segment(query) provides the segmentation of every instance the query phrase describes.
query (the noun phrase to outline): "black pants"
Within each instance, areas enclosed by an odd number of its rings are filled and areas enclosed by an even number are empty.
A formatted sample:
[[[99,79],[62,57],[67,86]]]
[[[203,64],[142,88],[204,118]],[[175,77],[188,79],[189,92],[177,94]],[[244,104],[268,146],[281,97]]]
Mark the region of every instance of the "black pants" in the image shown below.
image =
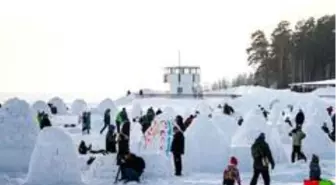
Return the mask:
[[[292,154],[291,155],[291,160],[293,164],[295,162],[296,154],[298,158],[298,160],[300,160],[302,159],[306,161],[307,160],[305,155],[304,154],[301,150],[301,146],[293,146]]]
[[[87,127],[83,127],[82,130],[83,135],[85,130],[87,134],[90,134],[90,129]]]
[[[182,161],[181,154],[173,154],[174,159],[175,171],[175,175],[179,176],[180,174],[181,176],[182,168]]]
[[[254,173],[252,179],[250,183],[250,185],[256,185],[258,180],[259,175],[261,174],[264,181],[264,184],[266,185],[270,185],[270,178],[268,169],[261,170],[257,169],[254,169]]]
[[[116,153],[116,142],[111,141],[106,138],[106,152],[112,153]]]
[[[224,180],[223,183],[223,185],[234,185],[235,183],[235,181],[233,180]]]

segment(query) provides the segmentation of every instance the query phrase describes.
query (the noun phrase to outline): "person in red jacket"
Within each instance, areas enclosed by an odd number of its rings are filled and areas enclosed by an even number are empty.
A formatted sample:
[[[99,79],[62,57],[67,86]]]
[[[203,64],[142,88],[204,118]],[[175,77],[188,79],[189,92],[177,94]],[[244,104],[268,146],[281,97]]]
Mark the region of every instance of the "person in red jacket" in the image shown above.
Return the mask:
[[[238,163],[238,161],[235,157],[231,157],[230,159],[230,163],[224,171],[223,176],[223,185],[234,185],[236,181],[238,185],[241,185],[241,181],[239,171],[237,167]]]

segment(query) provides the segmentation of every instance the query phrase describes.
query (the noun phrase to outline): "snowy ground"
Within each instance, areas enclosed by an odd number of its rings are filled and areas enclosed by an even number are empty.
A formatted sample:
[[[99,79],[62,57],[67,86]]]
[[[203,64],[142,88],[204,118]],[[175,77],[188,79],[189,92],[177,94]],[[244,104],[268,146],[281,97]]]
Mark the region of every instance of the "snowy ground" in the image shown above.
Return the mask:
[[[324,112],[325,107],[330,105],[335,106],[335,99],[316,99],[310,95],[302,96],[287,92],[282,92],[272,93],[270,98],[270,90],[265,90],[261,89],[256,92],[252,92],[247,96],[235,100],[229,99],[212,99],[206,100],[157,98],[145,99],[121,98],[115,102],[117,108],[126,107],[129,114],[135,114],[132,110],[134,105],[140,106],[144,110],[151,106],[165,110],[172,109],[173,112],[186,116],[192,113],[196,110],[203,110],[200,112],[213,113],[213,118],[206,124],[213,124],[214,128],[218,128],[218,134],[224,134],[219,139],[230,136],[225,136],[225,132],[228,128],[234,137],[233,126],[227,127],[223,126],[224,123],[235,122],[234,118],[223,117],[216,108],[219,103],[230,102],[245,119],[251,118],[253,120],[245,120],[244,123],[254,122],[253,117],[248,115],[254,114],[256,104],[261,104],[265,107],[276,99],[280,102],[274,106],[274,111],[283,111],[290,101],[296,106],[302,108],[311,115],[307,115],[306,118],[312,120],[305,123],[309,126],[304,127],[310,134],[310,129],[316,128],[325,121],[330,125]],[[185,170],[184,176],[177,178],[172,175],[171,167],[172,161],[171,156],[167,156],[162,152],[150,153],[143,151],[143,156],[148,164],[148,166],[152,166],[158,169],[145,169],[149,172],[143,175],[142,184],[153,185],[176,185],[210,185],[221,184],[222,180],[222,171],[227,166],[226,162],[218,165],[216,169],[222,169],[216,171],[209,168],[207,172],[189,171],[187,164],[184,164]],[[84,184],[93,185],[100,185],[113,184],[117,169],[114,155],[106,155],[108,156],[96,155],[97,158],[91,166],[86,166],[86,161],[90,156],[79,156],[72,158],[66,160],[78,160],[81,175]],[[98,114],[92,115],[92,131],[91,135],[82,135],[80,125],[74,128],[64,128],[63,124],[77,123],[78,115],[67,114],[60,116],[53,116],[51,119],[54,126],[59,128],[69,135],[72,140],[74,147],[77,149],[80,140],[84,140],[88,143],[92,143],[94,149],[104,149],[105,135],[99,135],[99,129],[103,126],[102,115]],[[273,185],[302,185],[304,180],[308,177],[309,163],[300,162],[293,164],[286,162],[281,162],[276,164],[275,169],[270,172]],[[20,185],[24,184],[27,178],[27,172],[9,172],[0,170],[0,185]],[[320,165],[322,169],[322,177],[335,180],[335,154],[329,151],[324,152],[328,159],[320,159]],[[324,138],[316,138],[316,142],[312,143],[305,143],[310,150],[316,148],[316,153],[322,145],[327,145],[324,135],[319,132],[316,135]],[[204,131],[200,139],[190,144],[190,150],[196,151],[198,145],[203,146],[202,138],[208,142],[211,138],[206,138],[215,132],[210,132]],[[243,170],[242,175],[242,185],[249,184],[252,174],[250,170]],[[185,136],[195,136],[200,133],[197,129],[204,129],[204,127],[190,127]],[[251,157],[242,154],[243,157],[239,159],[241,168],[249,167],[248,162]],[[287,138],[277,140],[271,137],[270,141],[279,141],[283,143],[276,147],[281,146],[286,149],[286,154],[289,156],[290,152],[286,144]],[[282,119],[277,112],[273,112],[270,121],[279,124]],[[201,160],[206,161],[212,161],[211,157],[199,159],[191,159],[191,161],[196,162]],[[246,129],[248,133],[252,127],[244,126],[237,129]],[[226,139],[224,143],[231,143],[231,137]],[[227,158],[232,151],[231,149],[223,158]],[[330,145],[323,147],[327,150],[330,150]],[[165,169],[162,173],[157,171],[161,168]],[[259,184],[263,184],[261,177],[259,177]],[[50,184],[51,185],[68,185],[68,183],[61,184]],[[278,152],[273,152],[274,157],[278,155]],[[33,184],[36,185],[48,185],[47,181],[45,184]],[[279,129],[283,129],[287,131],[285,127],[279,127]],[[317,127],[311,126],[317,123]],[[310,152],[307,159],[310,160]],[[155,161],[149,161],[148,157]],[[247,143],[239,143],[238,144],[244,145]],[[335,150],[334,144],[331,148]],[[168,161],[168,164],[161,161]],[[185,163],[189,160],[184,159]],[[229,159],[223,159],[224,162]],[[50,168],[45,170],[54,170]],[[53,172],[50,174],[59,174]]]

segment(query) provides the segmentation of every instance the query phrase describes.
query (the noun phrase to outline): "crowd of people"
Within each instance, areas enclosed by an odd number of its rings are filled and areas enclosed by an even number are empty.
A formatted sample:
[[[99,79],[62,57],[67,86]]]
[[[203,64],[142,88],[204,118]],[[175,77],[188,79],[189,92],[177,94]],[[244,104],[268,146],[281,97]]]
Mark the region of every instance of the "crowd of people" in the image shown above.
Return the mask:
[[[105,149],[93,150],[91,144],[87,145],[84,141],[81,141],[78,148],[78,152],[82,155],[95,154],[102,154],[104,155],[116,153],[116,163],[119,167],[118,174],[115,180],[124,182],[135,181],[140,182],[140,177],[145,170],[146,164],[143,158],[130,152],[129,144],[130,140],[130,125],[131,123],[125,108],[123,108],[116,116],[114,121],[111,117],[111,110],[107,109],[104,114],[104,125],[100,132],[102,135],[107,128],[105,136]],[[258,178],[261,174],[265,185],[270,185],[270,177],[269,168],[274,169],[276,164],[273,159],[272,152],[266,140],[265,134],[261,133],[256,139],[251,148],[251,156],[253,160],[253,175],[249,185],[257,185]],[[184,133],[192,123],[199,113],[197,110],[195,114],[191,114],[184,120],[181,115],[176,115],[173,131],[174,134],[170,150],[173,155],[173,159],[174,163],[176,176],[181,176],[183,171],[182,164],[182,157],[185,152],[185,142]],[[302,143],[306,136],[302,129],[302,127],[305,122],[305,116],[302,110],[299,110],[295,117],[295,126],[288,134],[292,139],[292,145],[291,162],[294,163],[298,160],[302,160],[307,161],[307,158],[302,150]],[[222,185],[232,185],[236,184],[241,185],[241,181],[238,166],[238,159],[232,155],[229,161],[229,165],[224,169]],[[135,118],[132,118],[133,124],[141,124],[143,135],[151,125],[156,116],[162,113],[161,108],[156,111],[150,106],[145,114]],[[310,169],[309,176],[311,180],[321,180],[321,170],[319,164],[319,159],[317,155],[313,155],[309,167]],[[327,109],[333,124],[331,132],[325,123],[321,129],[326,133],[327,137],[333,142],[335,141],[335,115],[331,113],[330,108]],[[90,112],[83,112],[81,119],[83,133],[90,134],[91,124],[91,116]],[[43,112],[39,112],[37,117],[41,129],[51,125],[48,115]],[[234,108],[227,104],[217,108],[223,108],[223,114],[231,116],[235,113]],[[258,107],[266,119],[270,113],[259,105]],[[92,164],[96,157],[91,156],[87,162],[88,165]],[[238,121],[238,125],[242,125],[242,118]],[[286,119],[285,122],[289,122],[288,124],[293,127],[292,123]],[[289,106],[290,110],[293,111],[293,106]],[[119,172],[121,177],[119,179]]]

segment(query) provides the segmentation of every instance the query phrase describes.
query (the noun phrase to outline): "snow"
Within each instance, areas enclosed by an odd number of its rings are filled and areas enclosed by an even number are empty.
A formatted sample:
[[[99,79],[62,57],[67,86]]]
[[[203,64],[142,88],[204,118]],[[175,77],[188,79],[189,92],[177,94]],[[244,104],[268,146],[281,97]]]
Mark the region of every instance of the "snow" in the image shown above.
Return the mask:
[[[32,111],[28,103],[22,100],[14,98],[7,101],[0,110],[0,164],[0,172],[26,172],[28,168],[29,160],[34,147],[38,132],[38,128],[36,123],[32,116]]]
[[[80,115],[85,111],[88,109],[87,103],[82,99],[77,99],[72,103],[71,108],[71,112],[76,115]]]
[[[67,107],[63,100],[62,99],[58,97],[55,97],[51,99],[51,101],[50,99],[48,103],[50,103],[57,108],[57,114],[61,115],[63,114],[67,114]]]
[[[107,108],[111,108],[113,116],[117,111],[117,107],[126,107],[129,114],[133,117],[139,116],[141,111],[151,106],[156,109],[161,108],[164,112],[155,118],[155,122],[159,123],[168,120],[173,121],[177,114],[188,116],[199,109],[200,113],[185,133],[185,153],[183,157],[183,177],[173,177],[174,169],[172,155],[161,149],[155,144],[149,147],[144,148],[144,139],[139,123],[131,123],[130,144],[131,151],[144,158],[146,165],[145,173],[142,178],[142,184],[150,185],[159,184],[174,184],[181,185],[200,184],[204,185],[211,184],[221,184],[223,170],[227,165],[230,156],[236,156],[239,162],[238,166],[241,172],[243,184],[248,184],[252,176],[252,168],[251,145],[260,133],[264,132],[276,163],[275,169],[271,172],[272,184],[277,185],[285,185],[302,184],[303,179],[308,177],[308,163],[298,162],[292,165],[289,161],[292,148],[292,141],[288,134],[292,128],[284,121],[287,116],[295,126],[295,117],[299,109],[303,110],[306,117],[302,130],[308,135],[303,141],[303,150],[309,161],[313,153],[320,155],[322,173],[322,177],[335,179],[335,145],[320,128],[325,121],[330,129],[332,124],[325,108],[335,103],[327,102],[312,93],[303,94],[286,91],[268,89],[256,86],[242,86],[225,91],[243,95],[235,99],[180,99],[158,98],[137,98],[133,96],[123,97],[114,102],[108,98],[97,106],[96,111],[92,116],[92,128],[91,135],[82,135],[78,126],[74,128],[63,128],[61,124],[76,122],[77,116],[71,115],[58,115],[52,116],[53,125],[62,129],[55,131],[57,136],[41,139],[43,133],[49,135],[46,129],[41,132],[32,157],[31,166],[27,179],[35,176],[35,180],[27,181],[28,185],[45,185],[33,173],[37,174],[43,168],[47,169],[53,158],[49,156],[58,148],[63,157],[57,155],[55,160],[66,159],[61,162],[57,162],[56,169],[45,175],[45,180],[54,176],[50,183],[59,185],[84,183],[95,185],[109,184],[113,183],[118,168],[115,164],[116,155],[94,155],[98,158],[90,167],[85,164],[89,156],[83,156],[77,157],[74,146],[77,147],[80,140],[84,140],[88,143],[92,143],[94,149],[101,149],[105,147],[105,135],[100,135],[99,131],[103,123],[103,113]],[[6,162],[7,167],[3,168],[4,161],[21,160],[20,164],[26,163],[27,169],[29,159],[22,157],[19,149],[15,150],[0,142],[0,149],[0,184],[17,185],[22,184],[25,173],[10,178],[11,165],[17,168],[14,163]],[[23,105],[19,110],[11,111],[0,109],[0,121],[3,115],[21,121],[23,120],[12,115],[32,115],[31,113],[25,114],[27,106]],[[234,108],[236,113],[230,116],[222,114],[222,109],[217,108],[218,102],[227,102]],[[0,123],[0,141],[13,136],[7,133],[14,133],[14,129],[2,130],[3,124],[13,125],[7,121]],[[257,105],[261,104],[270,113],[266,121]],[[237,122],[240,115],[244,118],[243,125],[239,127]],[[30,155],[33,149],[35,141],[31,141],[30,146]],[[40,152],[36,152],[37,148],[47,155],[39,157]],[[293,113],[288,109],[288,105],[294,105]],[[48,144],[40,144],[41,140],[45,143],[53,143],[52,147]],[[15,101],[11,100],[9,104],[16,105]],[[67,175],[63,173],[74,174],[71,178]],[[40,159],[41,165],[37,162],[36,158]],[[63,179],[63,182],[57,182],[57,179]],[[18,130],[15,126],[15,136]],[[50,131],[56,128],[46,128]],[[207,117],[211,112],[212,118]],[[35,170],[31,170],[32,166],[35,166]],[[73,165],[75,168],[66,168]],[[36,141],[37,130],[34,137]],[[6,175],[1,175],[4,170]],[[58,170],[62,167],[66,170]],[[62,140],[57,138],[62,136]],[[11,153],[1,151],[10,151]]]
[[[325,87],[323,88],[319,88],[313,91],[312,94],[319,96],[335,96],[335,89],[336,91],[335,87]]]
[[[34,110],[36,116],[38,112],[43,112],[49,114],[47,115],[51,115],[51,112],[49,107],[46,102],[40,100],[36,101],[32,106],[33,111]]]
[[[107,110],[105,109],[110,109],[111,111],[111,119],[113,119],[116,115],[118,111],[117,107],[116,106],[112,100],[107,98],[108,99],[104,99],[97,107],[97,113],[102,114],[100,115],[104,115],[105,111]]]
[[[184,159],[186,164],[187,172],[202,172],[211,173],[218,172],[222,170],[225,163],[228,158],[229,145],[229,141],[223,140],[224,136],[215,125],[211,119],[209,119],[207,115],[199,115],[190,126],[187,130],[185,136],[185,155]],[[212,134],[206,134],[210,132]]]
[[[83,184],[81,178],[81,174],[79,166],[79,162],[73,142],[70,136],[62,131],[61,129],[49,127],[42,130],[39,135],[30,161],[29,167],[29,171],[27,176],[27,180],[23,185],[39,185],[37,184],[54,185],[64,184],[71,185],[78,185]]]

